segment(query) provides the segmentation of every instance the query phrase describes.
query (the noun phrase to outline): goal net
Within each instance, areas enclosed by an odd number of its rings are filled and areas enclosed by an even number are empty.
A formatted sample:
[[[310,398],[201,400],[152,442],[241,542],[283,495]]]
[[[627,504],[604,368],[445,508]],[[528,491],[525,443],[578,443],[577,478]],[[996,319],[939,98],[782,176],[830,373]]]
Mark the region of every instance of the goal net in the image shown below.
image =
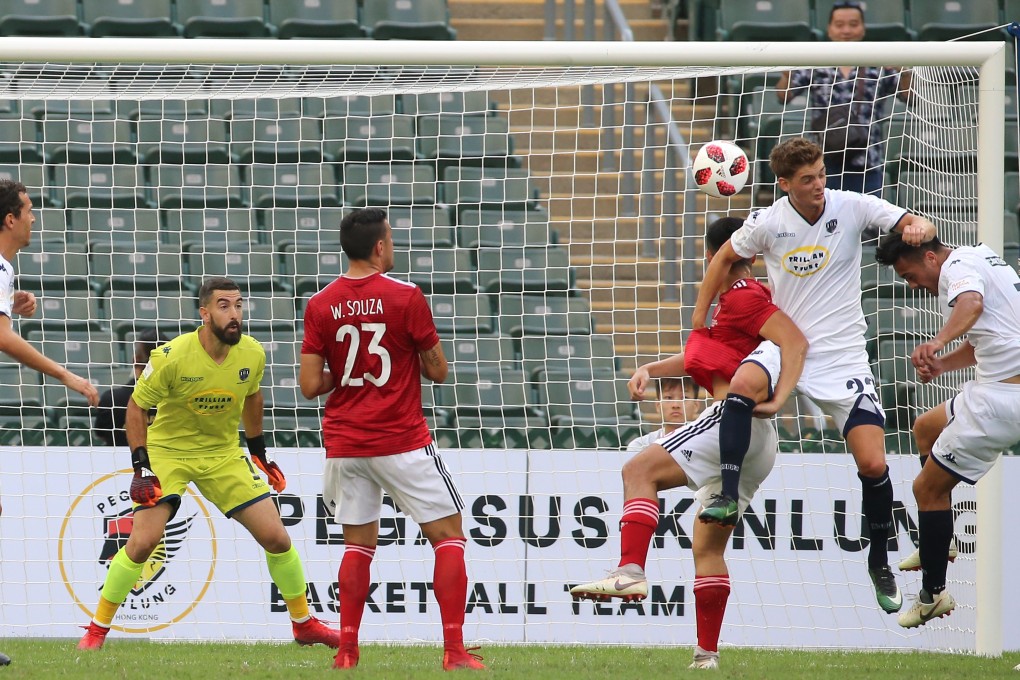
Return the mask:
[[[204,277],[229,275],[245,292],[245,328],[267,349],[265,429],[289,484],[277,503],[305,563],[314,614],[334,623],[342,536],[321,502],[320,402],[303,400],[297,386],[304,303],[344,269],[338,222],[354,206],[387,208],[397,253],[393,276],[420,285],[431,305],[452,371],[445,385],[423,385],[426,416],[467,503],[469,594],[466,637],[503,642],[695,644],[691,535],[697,506],[684,488],[661,494],[662,518],[649,555],[650,598],[643,604],[574,604],[566,591],[616,565],[622,496],[619,472],[630,441],[662,426],[660,403],[653,393],[640,405],[627,399],[626,381],[636,365],[681,351],[703,267],[703,232],[708,221],[770,204],[780,194],[767,167],[768,151],[784,138],[811,134],[811,109],[802,95],[780,104],[775,83],[786,70],[848,63],[903,67],[912,76],[907,98],[887,96],[879,105],[881,195],[934,221],[950,244],[984,240],[1017,265],[1016,192],[1003,199],[1001,150],[1006,147],[1006,191],[1018,192],[1015,128],[1003,146],[1003,55],[991,44],[833,44],[824,56],[809,45],[673,44],[345,43],[7,39],[0,47],[0,174],[26,183],[37,214],[31,242],[16,256],[17,288],[37,295],[38,313],[15,321],[17,332],[45,354],[106,389],[131,384],[138,336],[154,329],[169,338],[198,327],[196,290]],[[954,494],[960,555],[949,571],[958,609],[944,622],[906,633],[876,607],[865,563],[867,541],[855,468],[837,432],[807,403],[792,401],[778,419],[783,455],[737,529],[727,554],[733,587],[722,643],[754,646],[978,649],[979,615],[996,611],[976,584],[981,561],[976,532],[978,501],[969,486]],[[0,364],[3,518],[0,569],[0,636],[73,635],[92,613],[109,560],[130,532],[128,451],[108,444],[79,396],[4,357]],[[114,623],[120,634],[169,639],[289,639],[287,616],[255,542],[196,493],[190,493]],[[897,504],[892,563],[915,550],[916,509],[909,486],[919,467],[909,433],[915,415],[952,395],[958,376],[920,386],[909,367],[909,351],[941,322],[936,306],[875,265],[867,242],[861,275],[871,357],[887,418],[887,444]],[[362,637],[366,641],[439,640],[442,628],[431,590],[432,553],[416,528],[387,499]],[[753,161],[753,184],[729,200],[705,198],[685,176],[693,151],[710,139],[734,139]],[[905,594],[917,593],[919,577],[897,577]]]

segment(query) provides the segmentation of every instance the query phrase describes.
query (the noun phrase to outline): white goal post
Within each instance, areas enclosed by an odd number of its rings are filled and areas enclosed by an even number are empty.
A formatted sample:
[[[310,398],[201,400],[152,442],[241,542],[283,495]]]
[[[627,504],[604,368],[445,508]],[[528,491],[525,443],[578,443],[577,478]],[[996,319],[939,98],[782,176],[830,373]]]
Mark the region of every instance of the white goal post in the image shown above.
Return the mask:
[[[693,597],[679,585],[693,574],[688,543],[693,512],[683,489],[668,495],[648,574],[661,583],[643,608],[573,605],[563,589],[615,564],[625,439],[658,427],[656,404],[637,409],[620,396],[626,373],[641,361],[678,350],[700,275],[704,224],[719,213],[743,214],[776,193],[762,175],[765,114],[742,103],[774,94],[774,76],[785,69],[860,64],[911,68],[914,109],[898,111],[897,151],[925,172],[888,172],[884,194],[908,209],[918,197],[949,241],[980,240],[1001,253],[1004,246],[1004,121],[1007,47],[1002,43],[744,43],[311,41],[2,38],[0,42],[0,100],[16,103],[8,117],[34,137],[5,160],[0,138],[0,176],[38,172],[39,242],[21,253],[14,267],[40,297],[97,313],[97,318],[64,318],[63,332],[104,334],[113,363],[130,373],[130,346],[144,324],[186,328],[186,308],[167,318],[163,305],[190,294],[196,277],[227,273],[243,284],[269,357],[270,387],[266,422],[290,423],[291,440],[276,439],[279,460],[293,486],[281,503],[325,618],[334,620],[339,529],[321,515],[319,447],[301,447],[315,426],[293,385],[303,297],[341,270],[333,218],[351,205],[379,204],[402,216],[402,275],[426,288],[452,361],[451,384],[424,392],[434,426],[464,492],[471,599],[466,636],[502,642],[693,644]],[[1003,460],[977,487],[958,491],[957,530],[970,540],[949,575],[962,606],[947,620],[907,634],[877,612],[864,565],[856,468],[823,426],[807,428],[811,416],[791,404],[784,451],[728,555],[734,586],[722,642],[749,646],[962,649],[993,656],[1020,645],[1020,635],[1003,630],[1004,562],[1020,550],[1005,542],[1003,480],[1020,481],[1020,469]],[[0,454],[4,510],[0,570],[0,636],[73,635],[93,607],[111,520],[123,512],[126,454],[75,437],[73,398],[20,372],[0,405],[23,429]],[[196,497],[184,504],[195,548],[183,547],[157,587],[188,594],[181,603],[141,586],[116,630],[162,638],[286,639],[287,632],[256,547]],[[414,539],[416,529],[395,514],[373,568],[379,594],[362,630],[365,641],[437,640],[438,612],[428,593],[432,558]],[[754,185],[729,201],[700,196],[683,171],[691,149],[715,137],[743,142],[755,164]],[[904,420],[890,438],[901,448],[889,457],[898,500],[899,557],[913,551],[917,517],[909,485],[917,469]],[[45,320],[20,326],[30,341],[88,370],[109,359],[71,359],[71,345],[86,335],[51,335]],[[910,413],[942,401],[956,383],[917,387],[900,373],[888,391]],[[871,264],[872,295],[932,323],[934,305],[907,296]],[[904,340],[869,311],[876,364],[902,364]],[[237,121],[266,117],[262,103],[279,102],[264,131],[285,127],[294,102],[292,138],[241,138]],[[157,136],[200,111],[200,136],[143,140],[145,103]],[[102,106],[113,137],[76,142],[76,122],[94,124]],[[329,99],[376,97],[367,111],[329,113]],[[483,93],[483,110],[443,109],[450,94]],[[429,170],[424,176],[371,175],[373,163]],[[916,153],[927,144],[976,161],[974,167],[946,164],[938,153]],[[234,226],[204,219],[243,221],[251,248],[231,250]],[[118,296],[139,303],[136,317],[113,314]],[[661,102],[677,116],[671,129],[648,111]],[[138,248],[114,246],[126,218]],[[84,278],[83,288],[56,293],[57,279]],[[194,167],[198,184],[173,175],[177,166]],[[781,127],[777,137],[808,132],[801,109],[801,128]],[[380,153],[374,115],[387,118]],[[362,121],[364,137],[344,127],[348,116]],[[458,138],[462,145],[444,157],[440,141]],[[417,98],[438,97],[439,109],[425,112]],[[435,220],[424,233],[413,222],[427,212]],[[651,82],[664,91],[664,102],[649,101]],[[950,195],[955,202],[940,209],[930,195]],[[294,275],[301,257],[319,269]],[[150,262],[122,276],[117,264]],[[449,113],[463,118],[449,129],[439,120]],[[379,101],[399,102],[394,109],[372,109]],[[754,136],[740,139],[749,116]]]

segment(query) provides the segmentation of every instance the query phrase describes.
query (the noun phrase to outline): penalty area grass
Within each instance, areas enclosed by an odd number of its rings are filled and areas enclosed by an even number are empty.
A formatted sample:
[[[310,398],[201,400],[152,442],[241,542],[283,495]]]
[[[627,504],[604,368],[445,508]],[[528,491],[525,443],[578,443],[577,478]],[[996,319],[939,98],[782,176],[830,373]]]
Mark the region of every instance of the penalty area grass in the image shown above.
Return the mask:
[[[111,679],[160,677],[178,680],[230,680],[236,678],[279,678],[283,679],[322,678],[331,668],[333,651],[322,647],[303,648],[293,644],[250,643],[151,643],[143,641],[111,639],[100,652],[77,651],[75,639],[0,639],[0,650],[12,657],[12,665],[0,668],[0,680],[68,678]],[[1012,670],[1020,661],[1020,653],[1012,652],[996,659],[960,654],[893,652],[858,652],[740,649],[722,648],[720,670],[710,675],[714,678],[813,680],[860,678],[899,680],[1020,678],[1020,672]],[[568,680],[573,679],[652,680],[657,678],[698,677],[705,671],[687,671],[693,648],[686,646],[671,648],[651,647],[519,646],[484,645],[480,651],[489,670],[482,677],[539,680]],[[437,646],[364,645],[361,651],[361,665],[351,673],[362,679],[420,679],[448,677],[441,669],[442,650]]]

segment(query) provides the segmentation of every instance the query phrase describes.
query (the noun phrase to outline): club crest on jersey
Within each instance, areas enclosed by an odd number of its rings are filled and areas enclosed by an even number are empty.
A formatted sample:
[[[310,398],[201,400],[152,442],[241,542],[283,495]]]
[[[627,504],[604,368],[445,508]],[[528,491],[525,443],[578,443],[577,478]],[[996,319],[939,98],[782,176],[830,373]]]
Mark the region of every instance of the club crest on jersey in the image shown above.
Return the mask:
[[[243,382],[248,380],[250,373],[250,368],[243,368],[238,370],[238,374],[239,380]]]
[[[804,277],[812,275],[823,269],[829,261],[829,250],[822,246],[812,245],[793,249],[782,256],[782,266],[788,272],[799,277]]]
[[[834,233],[837,227],[837,219],[833,219],[826,222],[825,227],[826,232],[830,234]]]

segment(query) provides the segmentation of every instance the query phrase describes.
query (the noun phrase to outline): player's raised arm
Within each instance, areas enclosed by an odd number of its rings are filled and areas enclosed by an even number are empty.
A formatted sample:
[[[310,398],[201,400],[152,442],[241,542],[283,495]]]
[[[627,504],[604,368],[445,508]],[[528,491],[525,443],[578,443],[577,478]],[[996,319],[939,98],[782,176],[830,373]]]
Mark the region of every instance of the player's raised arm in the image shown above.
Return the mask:
[[[692,329],[699,329],[705,326],[709,308],[722,287],[732,265],[743,258],[734,251],[731,245],[727,240],[713,256],[706,269],[692,316]]]
[[[903,235],[903,241],[911,245],[916,246],[930,241],[936,237],[937,231],[935,225],[924,217],[911,213],[906,213],[897,222],[893,229]]]
[[[42,354],[15,332],[10,318],[4,314],[0,314],[0,351],[22,364],[37,371],[55,378],[67,387],[85,396],[90,405],[97,406],[99,401],[98,391],[88,380],[71,372],[61,365]]]
[[[639,366],[635,371],[628,383],[628,388],[631,398],[638,401],[643,400],[650,379],[665,377],[682,377],[688,375],[684,367],[684,356],[682,352],[664,359]]]

